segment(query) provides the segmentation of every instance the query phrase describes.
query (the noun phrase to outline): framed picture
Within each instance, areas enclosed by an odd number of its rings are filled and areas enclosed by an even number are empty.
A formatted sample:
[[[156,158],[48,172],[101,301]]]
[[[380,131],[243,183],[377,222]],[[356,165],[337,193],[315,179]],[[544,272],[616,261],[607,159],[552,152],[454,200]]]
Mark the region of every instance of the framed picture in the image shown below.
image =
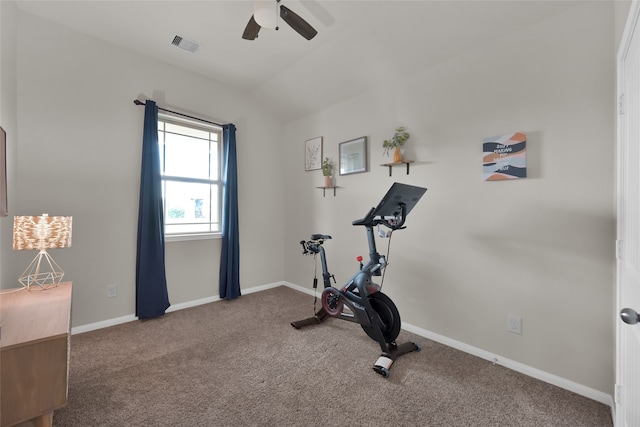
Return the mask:
[[[491,137],[483,139],[483,177],[485,181],[508,180],[526,178],[527,174],[526,161],[526,135],[523,131],[514,133]]]
[[[310,171],[317,170],[321,169],[322,161],[322,137],[318,137],[305,141],[305,171]]]
[[[7,183],[6,160],[6,134],[3,128],[0,126],[0,217],[5,217],[8,215],[7,194]]]
[[[339,144],[339,175],[345,175],[366,172],[368,171],[367,152],[367,137],[365,136],[356,139],[344,142]]]

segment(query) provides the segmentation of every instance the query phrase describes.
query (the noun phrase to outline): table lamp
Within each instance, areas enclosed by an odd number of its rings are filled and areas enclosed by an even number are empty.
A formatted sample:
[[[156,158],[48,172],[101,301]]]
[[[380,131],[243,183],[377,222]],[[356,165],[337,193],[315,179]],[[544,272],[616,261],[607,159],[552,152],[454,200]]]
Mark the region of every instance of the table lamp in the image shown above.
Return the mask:
[[[29,291],[35,284],[43,290],[57,286],[65,274],[47,251],[47,249],[64,248],[71,246],[72,216],[49,216],[44,212],[41,216],[15,216],[13,230],[13,250],[38,250],[39,252],[22,274],[18,281]]]

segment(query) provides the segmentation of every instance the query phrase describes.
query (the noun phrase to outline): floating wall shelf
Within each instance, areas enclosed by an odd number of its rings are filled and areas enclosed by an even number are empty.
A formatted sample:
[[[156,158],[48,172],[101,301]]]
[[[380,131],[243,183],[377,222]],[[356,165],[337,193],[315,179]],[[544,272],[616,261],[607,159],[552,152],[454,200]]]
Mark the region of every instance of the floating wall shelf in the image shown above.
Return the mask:
[[[410,172],[410,164],[414,162],[415,161],[409,160],[403,160],[405,161],[389,163],[381,164],[381,166],[384,166],[389,168],[389,176],[392,176],[392,168],[396,166],[406,165],[406,174],[408,175]]]
[[[324,186],[320,187],[315,187],[323,190],[323,197],[327,196],[326,195],[326,190],[329,189],[333,189],[334,198],[336,195],[336,189],[340,187],[336,186],[331,186],[327,187]]]

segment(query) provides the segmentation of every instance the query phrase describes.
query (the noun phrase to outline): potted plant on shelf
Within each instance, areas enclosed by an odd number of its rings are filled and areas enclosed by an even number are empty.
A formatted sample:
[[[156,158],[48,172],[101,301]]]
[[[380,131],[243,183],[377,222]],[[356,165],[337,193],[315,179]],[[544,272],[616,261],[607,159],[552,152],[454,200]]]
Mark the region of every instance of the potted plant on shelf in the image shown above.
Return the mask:
[[[325,158],[322,163],[322,173],[325,178],[324,188],[325,187],[332,187],[333,164],[330,158],[326,157]]]
[[[401,126],[395,129],[395,132],[393,136],[390,140],[384,140],[383,143],[384,154],[388,156],[391,149],[394,149],[394,153],[393,162],[398,163],[402,162],[402,154],[400,148],[409,139],[410,135],[405,129],[405,128]]]

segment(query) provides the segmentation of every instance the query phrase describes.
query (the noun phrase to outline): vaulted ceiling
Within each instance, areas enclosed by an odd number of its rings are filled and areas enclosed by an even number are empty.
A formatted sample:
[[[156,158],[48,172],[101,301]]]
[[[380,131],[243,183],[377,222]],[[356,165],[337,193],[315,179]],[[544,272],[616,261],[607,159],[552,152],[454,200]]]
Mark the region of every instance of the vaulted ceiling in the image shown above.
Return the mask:
[[[578,1],[474,0],[470,1],[330,0],[281,0],[283,4],[307,21],[318,31],[318,35],[308,42],[281,20],[279,31],[262,29],[257,40],[249,41],[241,37],[253,10],[253,1],[159,1],[149,0],[127,1],[101,1],[17,0],[18,8],[77,31],[194,72],[249,93],[270,108],[283,122],[289,122],[386,83],[435,64],[494,39],[508,37],[511,32],[574,7]],[[171,44],[176,35],[198,43],[199,47],[194,54]]]

